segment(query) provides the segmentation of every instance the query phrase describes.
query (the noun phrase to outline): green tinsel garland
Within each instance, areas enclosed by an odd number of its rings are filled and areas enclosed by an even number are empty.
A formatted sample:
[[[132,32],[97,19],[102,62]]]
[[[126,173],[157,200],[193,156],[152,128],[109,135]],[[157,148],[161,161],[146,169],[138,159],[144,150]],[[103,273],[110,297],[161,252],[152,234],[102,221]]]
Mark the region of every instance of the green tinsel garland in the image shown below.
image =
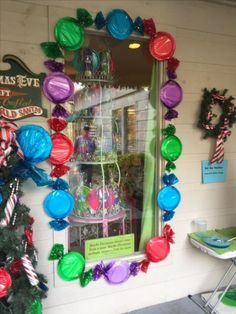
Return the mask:
[[[211,137],[217,138],[221,132],[224,127],[225,118],[228,120],[228,127],[231,128],[236,121],[236,108],[233,103],[234,97],[230,96],[228,98],[225,96],[228,90],[226,88],[222,93],[214,88],[212,90],[204,89],[203,98],[201,104],[201,109],[199,118],[197,126],[204,130],[204,134],[203,138],[205,139]],[[219,118],[219,121],[216,125],[212,123],[212,119],[218,116],[212,112],[214,105],[219,105],[222,112]],[[224,140],[228,139],[226,136]]]

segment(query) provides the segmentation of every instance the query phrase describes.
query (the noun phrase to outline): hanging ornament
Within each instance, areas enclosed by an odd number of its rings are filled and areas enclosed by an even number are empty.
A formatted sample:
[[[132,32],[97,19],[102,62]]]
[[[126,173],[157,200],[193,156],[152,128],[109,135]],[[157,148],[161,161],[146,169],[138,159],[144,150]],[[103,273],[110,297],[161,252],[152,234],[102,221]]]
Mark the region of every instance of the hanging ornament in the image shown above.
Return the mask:
[[[24,158],[23,153],[19,145],[17,140],[15,138],[15,133],[17,129],[17,125],[12,122],[8,122],[4,120],[0,120],[0,167],[3,166],[7,166],[7,156],[11,153],[12,149],[12,145],[18,147],[17,153],[22,160]]]
[[[33,244],[33,230],[30,228],[25,228],[24,233],[24,234],[26,238],[27,243],[31,248]]]
[[[0,267],[0,298],[1,298],[5,297],[8,293],[7,289],[11,288],[12,284],[12,280],[10,275],[4,267]]]
[[[21,259],[15,259],[12,263],[10,267],[10,270],[14,275],[18,275],[22,267],[23,266],[22,261]]]
[[[23,266],[28,278],[31,285],[33,286],[37,286],[39,284],[39,280],[34,268],[28,255],[29,254],[25,254],[21,259]]]
[[[17,179],[16,183],[17,182],[15,186],[13,188],[12,186],[12,191],[10,196],[7,202],[4,210],[5,216],[0,222],[0,226],[4,227],[8,225],[9,224],[15,207],[18,199],[16,193],[15,193],[18,189],[19,182]]]

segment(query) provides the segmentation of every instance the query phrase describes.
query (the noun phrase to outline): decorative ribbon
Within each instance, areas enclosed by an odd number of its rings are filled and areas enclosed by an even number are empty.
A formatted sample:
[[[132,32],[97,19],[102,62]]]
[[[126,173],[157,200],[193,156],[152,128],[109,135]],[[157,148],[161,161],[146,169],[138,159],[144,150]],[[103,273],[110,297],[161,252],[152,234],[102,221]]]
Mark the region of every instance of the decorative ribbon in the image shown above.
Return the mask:
[[[216,146],[214,154],[210,162],[212,163],[216,162],[221,163],[224,159],[224,145],[223,145],[227,138],[227,137],[231,135],[231,131],[229,130],[228,129],[228,124],[229,122],[227,118],[225,118],[224,123],[221,129],[221,131],[216,140]]]

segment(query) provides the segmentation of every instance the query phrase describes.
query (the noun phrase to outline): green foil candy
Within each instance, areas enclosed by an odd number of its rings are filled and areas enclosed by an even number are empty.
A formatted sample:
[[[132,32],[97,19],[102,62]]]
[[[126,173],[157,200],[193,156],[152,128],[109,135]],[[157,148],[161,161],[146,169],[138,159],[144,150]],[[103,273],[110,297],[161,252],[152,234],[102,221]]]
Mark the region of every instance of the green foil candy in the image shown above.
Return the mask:
[[[92,269],[88,270],[88,271],[81,274],[80,279],[80,283],[81,287],[85,287],[92,281],[93,275],[93,269]]]
[[[87,10],[82,8],[78,8],[77,11],[77,16],[78,24],[83,27],[88,27],[92,25],[93,24],[93,20],[92,16]]]
[[[57,244],[53,245],[52,249],[48,258],[48,260],[57,260],[63,257],[64,255],[64,246],[61,244]]]
[[[60,49],[59,45],[55,42],[42,42],[40,45],[46,57],[54,59],[59,58],[64,58],[64,57]]]

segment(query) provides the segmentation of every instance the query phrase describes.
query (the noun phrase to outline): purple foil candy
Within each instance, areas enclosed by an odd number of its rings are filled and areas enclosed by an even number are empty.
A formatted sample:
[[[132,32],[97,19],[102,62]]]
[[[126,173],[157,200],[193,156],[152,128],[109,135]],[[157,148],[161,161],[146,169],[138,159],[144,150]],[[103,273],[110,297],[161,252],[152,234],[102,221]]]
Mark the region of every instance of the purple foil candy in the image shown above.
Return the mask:
[[[170,121],[173,119],[178,117],[178,113],[177,111],[173,109],[169,109],[165,115],[164,114],[164,119]]]
[[[57,118],[61,117],[65,118],[69,117],[70,113],[63,107],[60,105],[58,104],[53,108],[52,113],[52,117],[57,117]]]
[[[163,84],[160,90],[160,99],[164,106],[168,108],[169,109],[171,109],[175,107],[182,101],[183,93],[181,86],[175,81],[173,80],[169,80]]]
[[[140,269],[140,264],[137,262],[132,262],[130,265],[129,270],[130,268],[130,275],[135,276],[137,275]]]
[[[106,271],[105,277],[107,281],[111,284],[120,284],[128,280],[130,274],[129,263],[125,261],[115,261],[108,271]]]
[[[168,79],[176,79],[177,78],[177,74],[173,71],[169,70],[167,70],[167,73]]]
[[[54,103],[58,104],[59,103],[63,103],[68,100],[73,96],[74,92],[74,85],[72,81],[68,76],[63,73],[59,72],[54,72],[50,74],[44,79],[43,86],[43,90],[44,94],[48,99]]]
[[[105,276],[106,278],[106,272],[110,270],[109,269],[113,266],[114,262],[112,262],[106,265],[102,262],[98,264],[97,264],[94,269],[93,272],[93,280],[96,281],[102,277],[100,276]]]
[[[58,62],[54,60],[51,59],[46,61],[45,60],[44,64],[48,70],[50,70],[52,72],[63,72],[64,64],[60,62]]]

